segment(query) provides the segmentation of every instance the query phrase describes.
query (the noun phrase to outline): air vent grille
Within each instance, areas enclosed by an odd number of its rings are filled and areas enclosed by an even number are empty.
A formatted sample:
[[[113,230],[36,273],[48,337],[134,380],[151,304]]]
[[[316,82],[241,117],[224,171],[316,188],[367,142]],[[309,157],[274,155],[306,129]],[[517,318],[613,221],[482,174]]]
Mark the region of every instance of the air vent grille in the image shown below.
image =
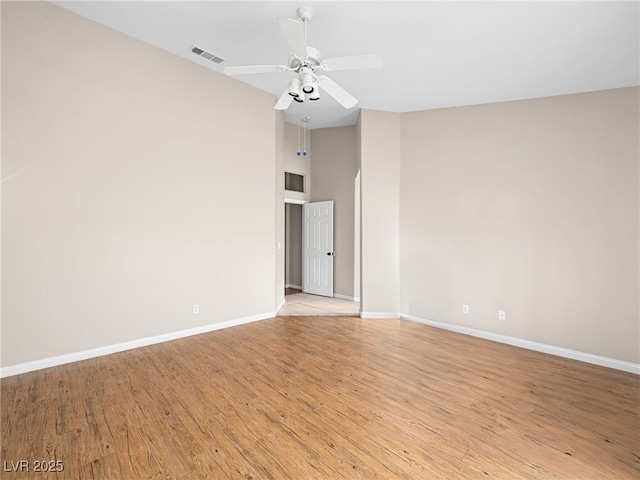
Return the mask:
[[[202,57],[215,63],[218,64],[223,63],[224,59],[211,53],[200,48],[196,46],[191,47],[191,51],[197,55]]]

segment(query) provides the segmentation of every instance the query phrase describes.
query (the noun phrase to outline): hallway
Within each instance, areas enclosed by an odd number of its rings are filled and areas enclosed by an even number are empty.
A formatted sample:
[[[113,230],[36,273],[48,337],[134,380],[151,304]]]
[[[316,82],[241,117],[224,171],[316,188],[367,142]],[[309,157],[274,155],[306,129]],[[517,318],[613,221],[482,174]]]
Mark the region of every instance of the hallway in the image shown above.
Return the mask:
[[[342,299],[326,297],[303,293],[300,290],[287,288],[285,294],[285,304],[282,309],[278,312],[278,316],[294,316],[298,315],[311,316],[359,316],[359,311],[360,303]]]

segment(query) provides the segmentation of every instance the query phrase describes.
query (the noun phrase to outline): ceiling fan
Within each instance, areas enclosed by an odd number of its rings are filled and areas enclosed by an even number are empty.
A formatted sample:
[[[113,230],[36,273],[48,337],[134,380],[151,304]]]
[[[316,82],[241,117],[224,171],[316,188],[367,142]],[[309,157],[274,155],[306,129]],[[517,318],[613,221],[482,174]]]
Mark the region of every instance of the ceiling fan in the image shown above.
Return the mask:
[[[279,98],[274,108],[278,110],[286,110],[293,100],[302,104],[307,99],[314,102],[320,98],[320,88],[347,109],[356,105],[358,100],[327,76],[316,74],[318,70],[332,71],[338,70],[377,68],[382,68],[382,57],[378,54],[366,54],[322,59],[320,52],[316,48],[306,45],[307,23],[314,17],[314,11],[308,7],[301,7],[296,11],[302,22],[289,18],[279,18],[278,22],[290,48],[288,65],[229,66],[224,69],[224,73],[231,76],[244,74],[294,71],[296,75]]]

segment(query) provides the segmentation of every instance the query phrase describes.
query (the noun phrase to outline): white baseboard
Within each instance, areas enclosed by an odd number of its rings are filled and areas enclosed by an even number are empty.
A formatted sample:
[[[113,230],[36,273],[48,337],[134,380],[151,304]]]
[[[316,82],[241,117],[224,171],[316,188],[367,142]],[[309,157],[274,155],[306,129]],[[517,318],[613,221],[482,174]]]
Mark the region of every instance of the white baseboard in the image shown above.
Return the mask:
[[[262,320],[274,317],[284,305],[284,299],[275,312],[270,312],[218,323],[145,338],[53,357],[37,360],[0,368],[0,378],[8,377],[19,374],[106,355],[132,349],[235,326]],[[399,314],[398,312],[360,312],[360,317],[367,319],[398,318],[438,328],[519,347],[602,366],[640,375],[640,364],[623,361],[517,338],[456,325],[433,321],[410,315]]]
[[[341,299],[350,301],[359,302],[361,298],[357,297],[353,297],[345,295],[335,293],[334,292],[333,297]],[[297,289],[302,290],[302,286],[291,284],[285,284],[285,288],[293,288]]]
[[[361,298],[357,297],[353,297],[345,295],[335,293],[334,292],[333,297],[341,299],[350,301],[359,302]],[[285,284],[285,288],[293,288],[297,289],[302,290],[302,287],[298,285],[289,284]]]
[[[144,338],[96,348],[18,364],[0,368],[0,378],[6,377],[83,360],[97,357],[132,349],[195,335],[275,317],[277,313],[284,304],[284,300],[276,312],[269,312],[218,323],[203,326]]]
[[[277,314],[284,306],[286,302],[286,299],[283,298],[283,299],[277,307],[275,312],[277,316]]]
[[[401,318],[401,315],[397,312],[366,312],[360,311],[360,317],[367,319],[385,319],[383,318],[396,319]]]
[[[517,338],[456,325],[433,321],[414,316],[401,314],[400,318],[406,320],[438,328],[472,336],[540,352],[602,366],[640,375],[640,364],[633,363],[587,353]],[[371,318],[381,318],[379,317],[368,317]]]
[[[334,293],[333,297],[340,299],[356,302],[359,302],[359,297],[354,297],[340,294]]]

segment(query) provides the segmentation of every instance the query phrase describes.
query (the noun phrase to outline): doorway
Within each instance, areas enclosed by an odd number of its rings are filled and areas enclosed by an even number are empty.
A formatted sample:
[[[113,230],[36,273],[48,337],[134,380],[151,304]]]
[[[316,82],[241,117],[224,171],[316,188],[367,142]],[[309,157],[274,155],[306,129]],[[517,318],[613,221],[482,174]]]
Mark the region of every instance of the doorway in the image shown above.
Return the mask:
[[[278,313],[278,316],[359,316],[360,303],[335,297],[333,298],[304,293],[299,291],[285,296],[285,304]]]
[[[360,303],[343,296],[331,298],[302,292],[303,279],[302,262],[302,242],[303,208],[301,203],[285,203],[285,232],[284,241],[285,273],[285,305],[277,314],[281,316],[359,316]]]
[[[290,288],[302,291],[302,205],[293,203],[285,203],[285,237],[284,241],[285,247],[285,290]]]

